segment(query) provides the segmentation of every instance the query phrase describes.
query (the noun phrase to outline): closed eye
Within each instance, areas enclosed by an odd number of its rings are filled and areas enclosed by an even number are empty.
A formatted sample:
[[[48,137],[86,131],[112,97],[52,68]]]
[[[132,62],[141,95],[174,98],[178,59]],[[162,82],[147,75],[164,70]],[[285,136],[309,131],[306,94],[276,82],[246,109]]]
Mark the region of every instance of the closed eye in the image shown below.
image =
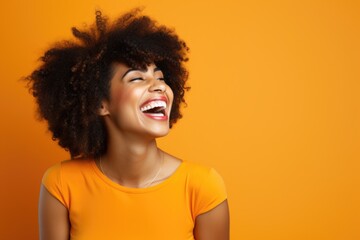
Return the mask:
[[[136,78],[130,79],[130,82],[140,80],[145,80],[143,78],[139,77],[140,78]]]

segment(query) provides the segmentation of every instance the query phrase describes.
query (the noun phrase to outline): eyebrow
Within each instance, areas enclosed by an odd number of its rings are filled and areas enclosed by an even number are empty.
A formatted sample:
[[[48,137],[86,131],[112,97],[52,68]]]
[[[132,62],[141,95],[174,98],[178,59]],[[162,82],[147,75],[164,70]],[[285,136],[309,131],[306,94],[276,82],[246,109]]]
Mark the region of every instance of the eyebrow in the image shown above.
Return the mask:
[[[133,71],[138,71],[145,72],[148,70],[144,69],[142,70],[140,69],[131,68],[129,69],[123,74],[122,79],[130,72]],[[154,68],[154,73],[158,71],[161,71],[161,69],[157,67]]]

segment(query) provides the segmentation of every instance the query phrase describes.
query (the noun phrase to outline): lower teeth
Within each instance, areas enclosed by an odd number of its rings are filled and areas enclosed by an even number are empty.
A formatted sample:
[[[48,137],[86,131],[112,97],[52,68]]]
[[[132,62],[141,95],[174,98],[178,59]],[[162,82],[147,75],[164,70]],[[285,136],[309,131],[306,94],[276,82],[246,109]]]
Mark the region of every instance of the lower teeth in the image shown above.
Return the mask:
[[[162,113],[152,113],[149,115],[156,116],[164,116],[164,114]]]

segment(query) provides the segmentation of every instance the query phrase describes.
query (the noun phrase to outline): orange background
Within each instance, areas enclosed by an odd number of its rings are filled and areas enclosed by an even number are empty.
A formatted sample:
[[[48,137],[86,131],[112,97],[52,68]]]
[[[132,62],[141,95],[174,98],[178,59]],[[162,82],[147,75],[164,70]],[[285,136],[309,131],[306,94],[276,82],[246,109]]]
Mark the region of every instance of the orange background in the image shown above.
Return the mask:
[[[41,178],[45,169],[56,162],[68,158],[68,153],[60,149],[46,131],[46,123],[36,121],[34,101],[19,78],[30,73],[37,64],[36,60],[50,43],[71,36],[70,27],[93,22],[95,8],[99,7],[112,18],[134,7],[141,5],[146,7],[145,12],[163,24],[174,27],[191,48],[189,67],[191,90],[188,95],[188,107],[184,109],[184,117],[174,128],[169,136],[158,141],[161,147],[179,157],[215,167],[222,175],[227,185],[231,212],[231,239],[258,240],[308,239],[345,240],[360,239],[360,106],[360,1],[249,1],[207,1],[95,0],[60,1],[28,0],[3,2],[0,19],[1,39],[0,103],[1,109],[1,168],[0,181],[1,197],[0,212],[1,216],[0,233],[1,239],[37,239],[37,200]]]

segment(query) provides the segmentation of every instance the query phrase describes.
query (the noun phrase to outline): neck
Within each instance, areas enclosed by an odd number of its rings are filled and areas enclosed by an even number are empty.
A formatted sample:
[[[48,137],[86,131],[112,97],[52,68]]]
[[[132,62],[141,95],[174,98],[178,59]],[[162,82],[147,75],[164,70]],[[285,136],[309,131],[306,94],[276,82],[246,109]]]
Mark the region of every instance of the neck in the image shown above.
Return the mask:
[[[109,136],[107,153],[102,157],[101,165],[104,174],[105,174],[114,181],[124,186],[133,187],[144,187],[155,177],[160,170],[162,163],[163,153],[157,146],[155,139],[148,139],[132,137],[126,137],[117,136],[116,138],[113,136]]]

